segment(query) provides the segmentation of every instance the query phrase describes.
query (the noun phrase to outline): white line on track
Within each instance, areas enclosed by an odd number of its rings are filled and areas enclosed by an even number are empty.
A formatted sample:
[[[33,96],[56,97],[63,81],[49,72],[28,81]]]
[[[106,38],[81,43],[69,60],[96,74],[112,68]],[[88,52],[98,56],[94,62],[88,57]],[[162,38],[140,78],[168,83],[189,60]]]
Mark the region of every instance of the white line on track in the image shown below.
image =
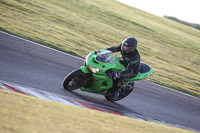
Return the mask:
[[[60,53],[73,57],[81,60],[85,60],[84,59],[76,56],[71,55],[67,53],[65,53],[61,51],[54,49],[50,47],[48,47],[44,45],[40,44],[36,42],[31,41],[17,36],[9,33],[3,32],[5,31],[0,31],[0,33],[1,33],[14,37],[28,42],[38,45],[42,47],[47,48]]]
[[[61,51],[54,49],[50,47],[48,47],[44,45],[31,41],[17,36],[3,31],[0,31],[0,33],[2,33],[16,38],[29,42],[35,44],[39,46],[44,47],[48,49],[50,49],[57,52],[70,56],[81,60],[85,60],[84,59],[76,56],[71,55],[67,53],[65,53]],[[171,88],[166,87],[152,82],[145,80],[143,81],[145,81],[160,87],[163,87],[172,91],[174,91],[187,96],[197,99],[200,99],[200,98],[195,97],[191,95],[178,91]]]
[[[200,98],[196,97],[193,96],[186,93],[175,90],[171,88],[169,88],[165,86],[160,85],[156,83],[145,80],[142,81],[144,81],[152,84],[156,86],[162,87],[169,90],[182,94],[196,99],[200,100]]]

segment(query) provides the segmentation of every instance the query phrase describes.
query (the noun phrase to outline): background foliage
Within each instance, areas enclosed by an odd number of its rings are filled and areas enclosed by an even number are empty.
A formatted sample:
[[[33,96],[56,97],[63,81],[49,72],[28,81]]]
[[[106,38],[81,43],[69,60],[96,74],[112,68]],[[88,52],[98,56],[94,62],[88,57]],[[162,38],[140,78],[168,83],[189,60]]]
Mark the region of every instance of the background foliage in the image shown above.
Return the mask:
[[[190,23],[180,20],[177,18],[176,17],[164,16],[165,17],[175,21],[183,24],[197,29],[200,30],[200,25],[198,24]]]

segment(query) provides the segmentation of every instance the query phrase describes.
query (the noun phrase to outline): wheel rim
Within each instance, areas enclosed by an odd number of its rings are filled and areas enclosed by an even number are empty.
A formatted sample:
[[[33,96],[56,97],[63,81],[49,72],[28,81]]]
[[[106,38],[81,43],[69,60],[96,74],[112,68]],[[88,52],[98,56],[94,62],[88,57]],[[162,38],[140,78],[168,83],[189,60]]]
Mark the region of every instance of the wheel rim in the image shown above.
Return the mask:
[[[80,88],[77,86],[73,85],[73,82],[75,81],[71,81],[68,83],[68,87],[70,90],[74,90]]]
[[[74,77],[68,84],[68,88],[71,90],[74,90],[80,88],[81,86],[82,85],[78,84],[79,76],[76,76],[78,77]]]
[[[129,95],[134,88],[134,82],[132,86],[132,84],[125,83],[119,90],[119,93],[117,97],[116,97],[114,93],[109,96],[110,101],[116,101],[120,100]]]
[[[86,75],[83,75],[85,74],[74,77],[68,84],[68,88],[71,90],[74,90],[84,86],[88,83],[86,82],[89,81],[90,77],[88,80],[88,77],[82,77]]]

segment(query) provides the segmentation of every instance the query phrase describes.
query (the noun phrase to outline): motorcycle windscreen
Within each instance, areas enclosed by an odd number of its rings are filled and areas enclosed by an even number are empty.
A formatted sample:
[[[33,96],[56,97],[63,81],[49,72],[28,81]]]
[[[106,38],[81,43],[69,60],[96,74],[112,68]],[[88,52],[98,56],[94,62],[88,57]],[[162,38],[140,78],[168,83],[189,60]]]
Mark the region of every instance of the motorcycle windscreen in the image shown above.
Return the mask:
[[[103,52],[99,54],[96,58],[98,61],[111,64],[116,64],[116,61],[115,56],[112,52],[108,51],[104,52]]]

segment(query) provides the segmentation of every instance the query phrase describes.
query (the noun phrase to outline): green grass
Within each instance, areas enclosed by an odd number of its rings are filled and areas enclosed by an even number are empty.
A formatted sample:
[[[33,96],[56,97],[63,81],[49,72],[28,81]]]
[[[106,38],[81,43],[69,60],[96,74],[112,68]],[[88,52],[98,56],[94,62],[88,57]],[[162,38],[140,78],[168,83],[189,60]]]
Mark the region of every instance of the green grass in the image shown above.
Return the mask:
[[[194,131],[172,127],[160,124],[133,119],[128,117],[111,114],[92,110],[78,107],[71,106],[60,103],[55,102],[36,98],[0,89],[0,108],[1,106],[0,115],[1,120],[0,125],[0,132],[5,133],[67,133],[194,133]]]
[[[98,49],[104,49],[112,45],[116,45],[129,36],[133,36],[137,38],[139,42],[139,46],[138,48],[141,54],[142,62],[145,62],[153,67],[154,71],[153,75],[149,77],[150,81],[190,94],[197,97],[200,97],[200,31],[165,18],[158,17],[129,6],[117,2],[113,0],[61,0],[57,1],[53,0],[0,0],[0,29],[16,35],[60,50],[68,53],[82,57],[85,57],[90,51]]]

